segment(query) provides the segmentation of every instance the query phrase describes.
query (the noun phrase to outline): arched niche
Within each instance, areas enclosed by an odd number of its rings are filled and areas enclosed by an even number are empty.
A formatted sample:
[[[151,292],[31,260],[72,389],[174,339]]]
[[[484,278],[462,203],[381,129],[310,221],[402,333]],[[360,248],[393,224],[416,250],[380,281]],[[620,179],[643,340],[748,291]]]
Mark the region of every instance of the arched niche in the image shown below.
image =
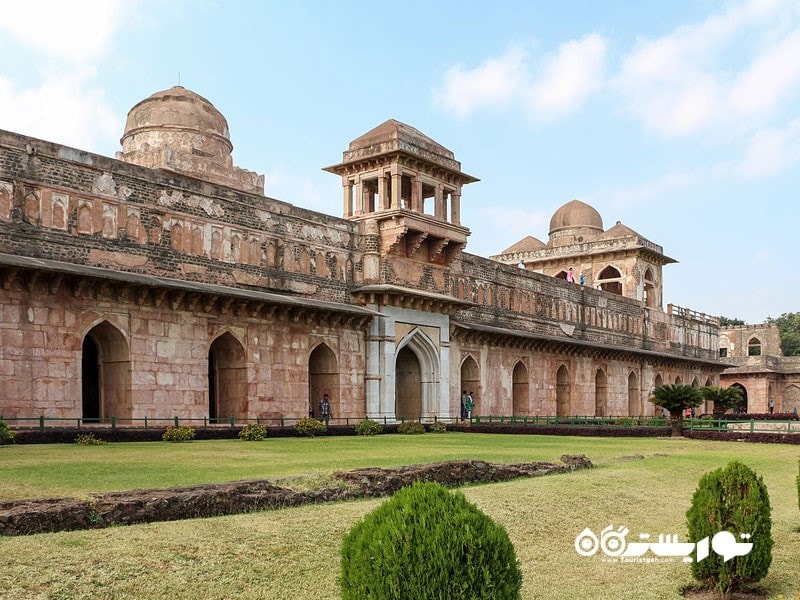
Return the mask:
[[[530,414],[529,382],[528,369],[522,361],[518,361],[513,368],[512,377],[512,414],[516,416],[519,415],[526,415]]]
[[[321,343],[312,350],[309,356],[308,363],[309,398],[310,414],[319,418],[319,404],[324,394],[328,394],[331,407],[331,413],[334,417],[341,416],[341,409],[339,389],[339,381],[338,362],[334,353],[327,344]]]
[[[131,418],[132,414],[129,344],[122,332],[106,320],[95,326],[86,334],[82,343],[81,367],[82,379],[82,418],[90,422],[113,417],[120,418]]]
[[[416,328],[410,332],[398,343],[395,362],[395,414],[398,419],[417,420],[428,418],[438,413],[439,399],[438,391],[440,367],[438,350],[435,344],[420,329]]]
[[[245,352],[241,343],[229,332],[225,332],[216,338],[210,345],[208,356],[208,379],[209,389],[208,408],[209,418],[213,420],[227,420],[231,418],[245,418],[247,403],[247,373],[245,361]]]

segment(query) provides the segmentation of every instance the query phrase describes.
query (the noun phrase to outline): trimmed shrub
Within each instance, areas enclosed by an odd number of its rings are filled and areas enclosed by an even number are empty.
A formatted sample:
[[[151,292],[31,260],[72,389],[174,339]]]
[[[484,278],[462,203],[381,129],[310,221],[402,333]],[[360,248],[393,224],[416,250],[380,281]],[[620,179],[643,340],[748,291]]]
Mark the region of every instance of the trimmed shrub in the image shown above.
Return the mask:
[[[695,543],[707,538],[712,542],[714,535],[722,531],[727,531],[736,536],[736,542],[749,542],[753,544],[751,551],[743,556],[737,556],[725,561],[724,557],[712,551],[705,559],[692,563],[692,574],[703,586],[726,594],[758,581],[766,575],[771,564],[773,540],[771,534],[770,504],[767,490],[762,478],[744,464],[734,460],[725,467],[706,474],[701,478],[692,500],[692,505],[686,514],[689,532],[689,541]],[[740,539],[741,534],[749,534],[751,538],[744,540]]]
[[[15,432],[9,429],[6,423],[0,418],[0,445],[8,444],[13,443],[15,436]]]
[[[398,427],[397,431],[401,434],[408,434],[412,435],[417,434],[425,434],[425,429],[423,424],[417,421],[403,421]]]
[[[169,426],[164,433],[162,437],[164,441],[176,442],[189,441],[195,438],[196,433],[193,428],[186,426],[178,426],[180,427]]]
[[[638,421],[631,417],[620,417],[614,421],[614,425],[625,427],[633,427],[638,425]]]
[[[309,437],[313,437],[318,434],[324,433],[327,429],[326,423],[309,417],[303,417],[295,425],[295,430],[302,435]]]
[[[365,418],[365,419],[358,423],[355,428],[355,432],[359,435],[364,436],[370,436],[375,435],[381,433],[383,429],[382,425],[378,422],[374,420]]]
[[[97,439],[93,433],[86,434],[81,434],[76,437],[75,442],[79,445],[104,445],[108,443],[105,440],[98,438]]]
[[[433,433],[443,433],[447,432],[446,424],[440,421],[436,421],[429,426],[429,431]]]
[[[238,433],[238,437],[242,440],[249,441],[263,441],[267,436],[267,431],[266,427],[256,423],[250,423],[243,426],[242,430]]]
[[[339,580],[343,600],[386,599],[420,600],[433,598],[502,600],[519,598],[522,578],[514,548],[504,528],[467,501],[461,492],[450,492],[438,483],[417,483],[403,489],[355,525],[345,537],[341,549],[341,574]]]

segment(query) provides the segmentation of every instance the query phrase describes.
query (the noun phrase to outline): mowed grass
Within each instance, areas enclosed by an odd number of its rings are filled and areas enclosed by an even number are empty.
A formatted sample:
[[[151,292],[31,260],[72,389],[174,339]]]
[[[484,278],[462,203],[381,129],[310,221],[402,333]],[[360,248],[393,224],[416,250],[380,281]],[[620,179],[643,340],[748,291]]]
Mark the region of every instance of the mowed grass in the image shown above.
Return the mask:
[[[615,439],[446,433],[438,435],[353,438],[279,439],[248,443],[236,440],[165,444],[117,444],[95,447],[59,446],[0,447],[1,497],[70,495],[81,496],[94,491],[176,485],[247,478],[313,475],[338,469],[418,463],[461,458],[479,458],[495,462],[553,460],[565,453],[586,453],[598,467],[588,471],[463,488],[463,494],[510,532],[524,576],[523,598],[680,598],[679,588],[691,582],[690,567],[679,560],[659,564],[603,562],[601,554],[583,558],[574,551],[575,537],[587,526],[597,533],[608,525],[629,527],[629,542],[641,533],[686,535],[685,514],[700,475],[738,458],[764,476],[773,508],[773,564],[763,584],[771,598],[800,598],[800,512],[797,499],[798,447],[668,439]],[[383,501],[368,500],[207,519],[0,539],[0,597],[12,599],[45,598],[247,598],[338,598],[339,542],[350,526]]]

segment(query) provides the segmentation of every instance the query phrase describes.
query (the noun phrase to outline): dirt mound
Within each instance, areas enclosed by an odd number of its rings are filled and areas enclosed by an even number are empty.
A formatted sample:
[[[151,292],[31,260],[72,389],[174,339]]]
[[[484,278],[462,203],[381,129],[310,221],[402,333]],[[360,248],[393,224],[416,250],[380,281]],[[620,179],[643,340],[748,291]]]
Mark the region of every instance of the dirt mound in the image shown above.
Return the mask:
[[[309,504],[389,495],[416,481],[434,481],[450,487],[468,484],[504,481],[516,478],[538,476],[592,467],[591,461],[584,456],[563,455],[560,464],[537,462],[504,465],[475,460],[454,461],[388,468],[368,468],[334,473],[329,486],[302,492],[278,485],[272,480],[241,481],[166,489],[152,489],[91,495],[89,500],[84,501],[68,498],[24,500],[0,502],[0,535],[20,535],[196,518],[274,509]]]

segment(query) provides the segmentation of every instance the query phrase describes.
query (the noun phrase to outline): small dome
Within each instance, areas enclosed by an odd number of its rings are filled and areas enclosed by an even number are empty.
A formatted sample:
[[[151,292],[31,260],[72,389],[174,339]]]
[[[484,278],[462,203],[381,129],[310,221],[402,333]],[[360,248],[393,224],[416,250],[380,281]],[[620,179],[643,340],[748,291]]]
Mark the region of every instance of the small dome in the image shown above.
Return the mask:
[[[160,142],[165,146],[189,152],[198,151],[207,156],[220,157],[229,156],[233,148],[231,143],[227,120],[210,102],[201,96],[180,86],[176,86],[169,89],[155,93],[138,103],[129,111],[124,132],[121,141],[124,153],[141,151],[146,143],[150,150]]]
[[[594,208],[585,203],[578,200],[572,200],[564,205],[555,212],[550,222],[550,228],[549,235],[565,230],[582,229],[594,230],[598,233],[603,233],[603,225],[601,216]]]

